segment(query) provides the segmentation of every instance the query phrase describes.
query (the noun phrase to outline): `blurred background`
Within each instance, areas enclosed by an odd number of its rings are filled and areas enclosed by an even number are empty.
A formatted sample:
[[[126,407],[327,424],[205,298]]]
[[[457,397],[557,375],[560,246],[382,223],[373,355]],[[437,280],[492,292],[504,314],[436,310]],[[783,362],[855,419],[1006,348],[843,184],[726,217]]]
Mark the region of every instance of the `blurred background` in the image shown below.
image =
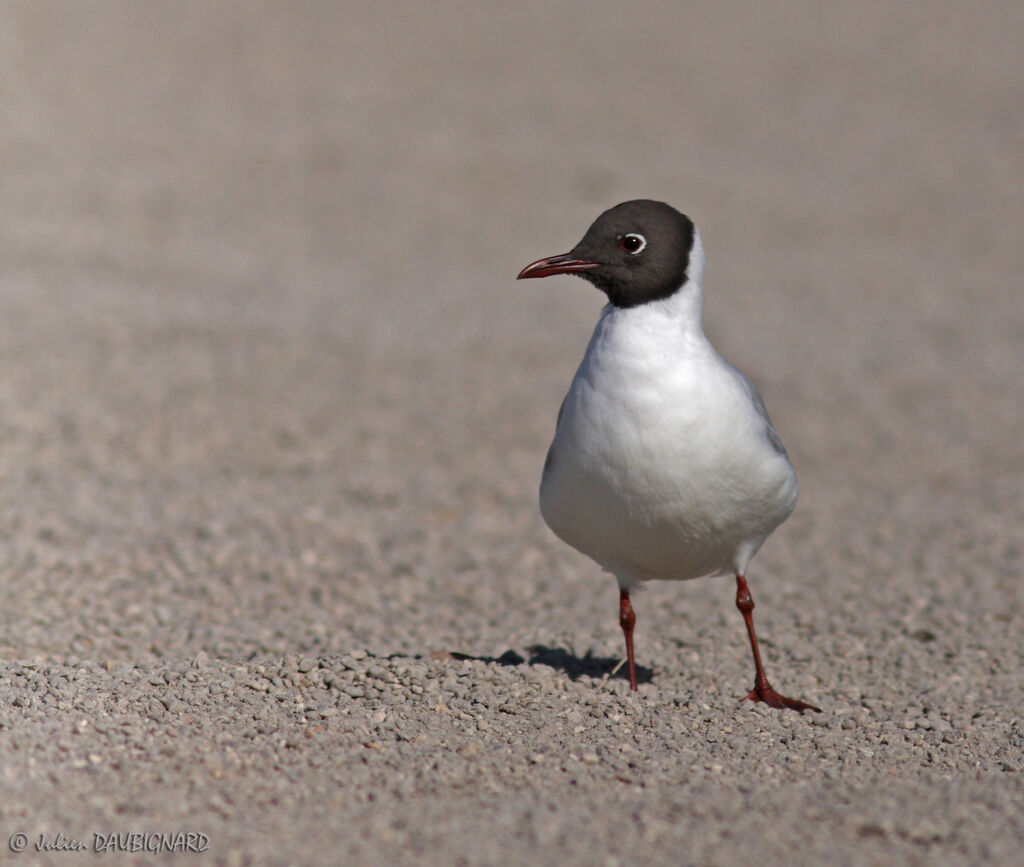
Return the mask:
[[[374,3],[9,3],[1,26],[0,272],[3,573],[15,596],[35,599],[35,626],[8,608],[0,643],[7,655],[185,649],[200,643],[229,654],[315,642],[331,647],[357,639],[409,650],[431,641],[480,643],[494,604],[533,605],[530,623],[556,630],[564,614],[544,589],[555,571],[594,587],[605,581],[549,537],[535,510],[536,483],[556,411],[602,302],[583,281],[513,282],[525,262],[571,247],[601,210],[630,197],[663,198],[698,222],[708,254],[706,328],[722,352],[758,382],[799,471],[803,496],[783,551],[774,539],[764,555],[803,595],[846,568],[902,600],[928,592],[912,585],[927,567],[988,583],[1001,604],[1019,610],[1024,311],[1021,302],[1022,74],[1020,14],[1015,4],[936,3],[920,9],[879,2],[828,10],[810,2],[741,10],[730,4],[406,4],[400,12]],[[410,610],[414,613],[361,633],[352,611]]]
[[[599,212],[630,197],[665,199],[699,225],[707,255],[705,328],[722,353],[757,382],[801,477],[801,505],[752,565],[761,629],[810,698],[929,689],[938,659],[992,667],[981,681],[960,673],[954,705],[1020,695],[1024,438],[1022,203],[1024,199],[1024,34],[1019,3],[591,3],[149,2],[58,3],[4,2],[0,36],[0,568],[7,604],[0,611],[0,657],[15,659],[157,660],[205,653],[220,661],[365,649],[382,655],[458,651],[492,657],[537,645],[608,658],[620,653],[613,581],[546,532],[535,495],[556,412],[603,301],[580,279],[514,282],[525,263],[572,247]],[[645,664],[704,688],[727,674],[745,684],[747,662],[729,588],[717,582],[654,586],[637,606]]]

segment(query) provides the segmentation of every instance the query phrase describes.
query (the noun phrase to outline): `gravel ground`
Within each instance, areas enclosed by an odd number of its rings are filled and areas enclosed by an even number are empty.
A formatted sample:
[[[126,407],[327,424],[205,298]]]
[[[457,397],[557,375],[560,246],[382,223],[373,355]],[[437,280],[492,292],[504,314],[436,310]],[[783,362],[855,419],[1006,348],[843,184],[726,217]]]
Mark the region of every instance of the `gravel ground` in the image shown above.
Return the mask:
[[[12,863],[68,864],[76,856],[35,845],[132,846],[129,834],[204,834],[204,862],[223,864],[1008,864],[1024,862],[1024,556],[1024,393],[1022,35],[1017,4],[900,6],[874,1],[829,11],[794,0],[759,11],[718,4],[522,4],[487,11],[470,2],[411,6],[399,17],[386,4],[9,2],[0,25],[0,261],[0,576],[0,845]],[[742,701],[753,675],[731,580],[655,584],[635,598],[640,693],[613,671],[622,652],[614,581],[552,537],[539,518],[535,491],[557,408],[600,308],[600,295],[578,279],[515,284],[523,264],[571,246],[604,207],[642,195],[669,200],[699,223],[708,257],[706,327],[721,351],[757,381],[801,477],[801,505],[754,561],[750,576],[769,673],[778,688],[823,707],[822,714],[782,714]]]

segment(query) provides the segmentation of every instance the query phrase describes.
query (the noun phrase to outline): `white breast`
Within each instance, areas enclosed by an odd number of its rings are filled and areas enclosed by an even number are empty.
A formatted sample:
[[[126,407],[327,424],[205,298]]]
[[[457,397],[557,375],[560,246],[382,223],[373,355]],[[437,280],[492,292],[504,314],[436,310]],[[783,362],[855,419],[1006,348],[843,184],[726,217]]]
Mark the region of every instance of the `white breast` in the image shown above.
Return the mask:
[[[700,328],[700,291],[687,285],[669,299],[627,310],[606,306],[567,395],[545,467],[540,494],[542,517],[559,537],[612,572],[625,587],[650,579],[687,579],[729,571],[743,573],[749,560],[776,526],[788,516],[796,503],[796,477],[753,386],[715,352]]]

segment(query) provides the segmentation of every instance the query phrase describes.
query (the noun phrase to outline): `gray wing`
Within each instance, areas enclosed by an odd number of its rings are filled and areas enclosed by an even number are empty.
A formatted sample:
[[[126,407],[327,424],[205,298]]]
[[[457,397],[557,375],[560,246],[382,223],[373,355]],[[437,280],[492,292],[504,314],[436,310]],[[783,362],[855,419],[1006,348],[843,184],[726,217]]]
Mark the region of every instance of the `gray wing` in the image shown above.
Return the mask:
[[[568,398],[568,392],[563,399],[560,406],[557,416],[556,423],[556,431],[560,425]]]
[[[550,469],[553,462],[553,451],[554,443],[552,442],[545,459],[543,470],[545,475]],[[556,433],[557,431],[562,419],[568,397],[568,392],[562,402],[559,409],[556,421]]]
[[[784,456],[788,459],[788,455],[781,440],[772,423],[763,400],[756,386],[741,372],[735,368],[732,368],[745,389],[752,404],[764,423],[766,438],[776,452]]]

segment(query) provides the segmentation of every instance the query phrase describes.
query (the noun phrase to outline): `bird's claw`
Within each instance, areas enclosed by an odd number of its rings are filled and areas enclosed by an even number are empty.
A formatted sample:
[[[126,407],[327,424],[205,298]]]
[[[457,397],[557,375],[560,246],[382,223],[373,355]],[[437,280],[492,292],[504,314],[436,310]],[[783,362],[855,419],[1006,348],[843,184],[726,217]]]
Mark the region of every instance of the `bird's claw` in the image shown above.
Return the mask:
[[[783,696],[774,690],[768,683],[761,687],[756,686],[747,696],[747,700],[764,702],[770,707],[778,709],[789,709],[797,711],[802,714],[806,709],[821,713],[820,708],[805,702]]]

